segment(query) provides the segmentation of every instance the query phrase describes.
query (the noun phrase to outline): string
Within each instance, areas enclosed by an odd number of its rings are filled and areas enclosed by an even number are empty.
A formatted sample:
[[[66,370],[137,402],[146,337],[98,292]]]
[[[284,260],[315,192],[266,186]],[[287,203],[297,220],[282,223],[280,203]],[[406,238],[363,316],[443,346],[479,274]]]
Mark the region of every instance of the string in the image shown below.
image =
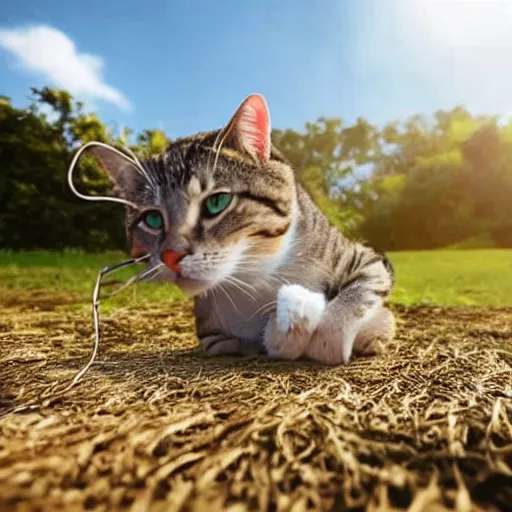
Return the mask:
[[[91,367],[98,352],[100,340],[100,331],[99,310],[101,285],[103,277],[119,269],[146,261],[151,258],[149,253],[139,258],[131,259],[105,267],[98,273],[92,296],[92,305],[94,332],[94,343],[88,361],[75,375],[66,387],[41,404],[34,402],[10,409],[0,414],[1,418],[8,414],[38,409],[44,404],[48,404],[75,386]],[[155,184],[143,168],[135,155],[131,152],[132,158],[120,151],[106,144],[96,141],[92,141],[82,146],[75,154],[68,168],[67,179],[70,188],[76,197],[88,201],[100,201],[117,203],[126,205],[137,210],[139,209],[138,205],[123,198],[104,196],[88,196],[81,193],[76,189],[73,180],[73,174],[77,163],[84,151],[92,146],[102,147],[113,152],[131,164],[147,179],[151,186],[155,188]],[[130,285],[144,278],[153,269],[145,271],[131,278],[119,289],[108,296],[113,296],[120,292]]]
[[[67,179],[69,186],[74,194],[79,198],[88,201],[103,201],[123,204],[135,209],[139,209],[139,207],[134,203],[123,198],[119,198],[106,196],[88,196],[80,193],[76,188],[73,181],[73,174],[77,163],[84,151],[92,146],[102,147],[111,151],[124,159],[136,167],[139,172],[141,172],[141,167],[139,162],[135,158],[131,158],[122,152],[106,144],[96,141],[91,141],[82,146],[75,154],[68,168]],[[142,170],[142,174],[153,184],[145,172]]]

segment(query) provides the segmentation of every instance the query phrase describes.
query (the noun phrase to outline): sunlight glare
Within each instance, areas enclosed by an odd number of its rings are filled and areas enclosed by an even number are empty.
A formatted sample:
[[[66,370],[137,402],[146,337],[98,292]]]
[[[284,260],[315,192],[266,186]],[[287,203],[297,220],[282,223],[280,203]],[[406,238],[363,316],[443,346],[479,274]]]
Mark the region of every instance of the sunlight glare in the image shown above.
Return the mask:
[[[512,48],[512,0],[414,0],[405,4],[408,9],[413,9],[419,23],[419,27],[430,40],[446,48],[460,48],[464,47],[481,48]]]

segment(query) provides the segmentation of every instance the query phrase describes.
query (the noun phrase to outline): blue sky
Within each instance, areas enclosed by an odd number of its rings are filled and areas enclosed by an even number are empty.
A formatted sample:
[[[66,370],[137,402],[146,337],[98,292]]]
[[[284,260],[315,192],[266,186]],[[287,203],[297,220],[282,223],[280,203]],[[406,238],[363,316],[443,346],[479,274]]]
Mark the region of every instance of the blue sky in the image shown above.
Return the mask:
[[[512,114],[512,0],[255,0],[125,1],[91,0],[84,2],[48,0],[31,1],[3,0],[0,17],[0,94],[10,96],[16,106],[26,105],[30,86],[50,85],[67,88],[99,114],[104,122],[129,126],[137,131],[146,128],[163,128],[172,137],[223,125],[247,93],[260,92],[268,99],[273,127],[302,129],[304,123],[323,115],[341,117],[349,124],[361,115],[378,124],[417,113],[425,113],[462,104],[475,113]]]

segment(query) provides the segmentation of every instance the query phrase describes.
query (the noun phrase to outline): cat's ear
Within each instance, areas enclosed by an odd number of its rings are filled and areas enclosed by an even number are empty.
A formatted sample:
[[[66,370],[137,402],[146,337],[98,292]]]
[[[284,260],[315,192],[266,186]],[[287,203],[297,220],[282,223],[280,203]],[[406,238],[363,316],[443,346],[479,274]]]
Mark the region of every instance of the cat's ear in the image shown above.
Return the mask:
[[[270,116],[267,104],[265,98],[259,94],[251,94],[242,102],[224,130],[227,143],[233,145],[238,151],[247,153],[254,159],[262,164],[267,164],[270,158],[271,144],[270,135],[271,131]]]
[[[119,150],[115,148],[105,145],[96,145],[89,147],[86,153],[89,156],[94,156],[99,163],[101,167],[107,175],[112,184],[118,189],[122,196],[128,199],[133,199],[136,191],[137,185],[140,179],[140,172],[132,158]]]

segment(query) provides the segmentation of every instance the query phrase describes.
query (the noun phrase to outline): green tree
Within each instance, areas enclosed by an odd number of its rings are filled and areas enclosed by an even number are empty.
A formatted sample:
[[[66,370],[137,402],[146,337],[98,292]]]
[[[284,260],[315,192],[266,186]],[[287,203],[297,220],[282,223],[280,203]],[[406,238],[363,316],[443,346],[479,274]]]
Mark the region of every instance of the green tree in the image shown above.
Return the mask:
[[[133,148],[137,151],[147,156],[158,154],[164,151],[170,142],[165,133],[160,130],[151,130],[147,129],[137,136],[137,145]]]
[[[2,246],[18,249],[81,247],[91,251],[123,246],[124,240],[121,217],[123,212],[104,204],[85,204],[73,196],[67,186],[66,173],[73,151],[77,144],[94,140],[108,141],[108,132],[96,116],[82,113],[82,104],[73,101],[68,92],[45,89],[33,89],[35,102],[27,109],[16,109],[8,101],[0,102],[0,158],[2,171],[0,175],[0,202],[3,206],[0,215],[0,238]],[[84,167],[83,178],[79,186],[87,186],[88,193],[108,193],[111,187],[103,173],[95,166],[88,162]]]
[[[512,122],[504,124],[494,116],[472,116],[465,108],[457,107],[451,110],[434,112],[432,116],[414,115],[402,122],[393,121],[379,128],[361,117],[348,127],[340,119],[323,117],[306,124],[303,130],[273,130],[273,142],[297,171],[297,177],[331,221],[347,235],[362,239],[383,249],[424,249],[462,243],[468,239],[491,239],[496,245],[512,247]],[[119,205],[87,203],[74,197],[67,186],[66,170],[78,145],[94,140],[127,147],[144,156],[161,153],[170,141],[163,131],[147,129],[137,135],[125,128],[116,133],[65,91],[44,88],[32,89],[33,103],[27,108],[17,110],[5,96],[0,96],[0,245],[18,249],[79,247],[91,250],[124,247],[123,212]],[[83,158],[76,177],[77,187],[88,194],[110,194],[113,190],[104,173],[93,159]]]

